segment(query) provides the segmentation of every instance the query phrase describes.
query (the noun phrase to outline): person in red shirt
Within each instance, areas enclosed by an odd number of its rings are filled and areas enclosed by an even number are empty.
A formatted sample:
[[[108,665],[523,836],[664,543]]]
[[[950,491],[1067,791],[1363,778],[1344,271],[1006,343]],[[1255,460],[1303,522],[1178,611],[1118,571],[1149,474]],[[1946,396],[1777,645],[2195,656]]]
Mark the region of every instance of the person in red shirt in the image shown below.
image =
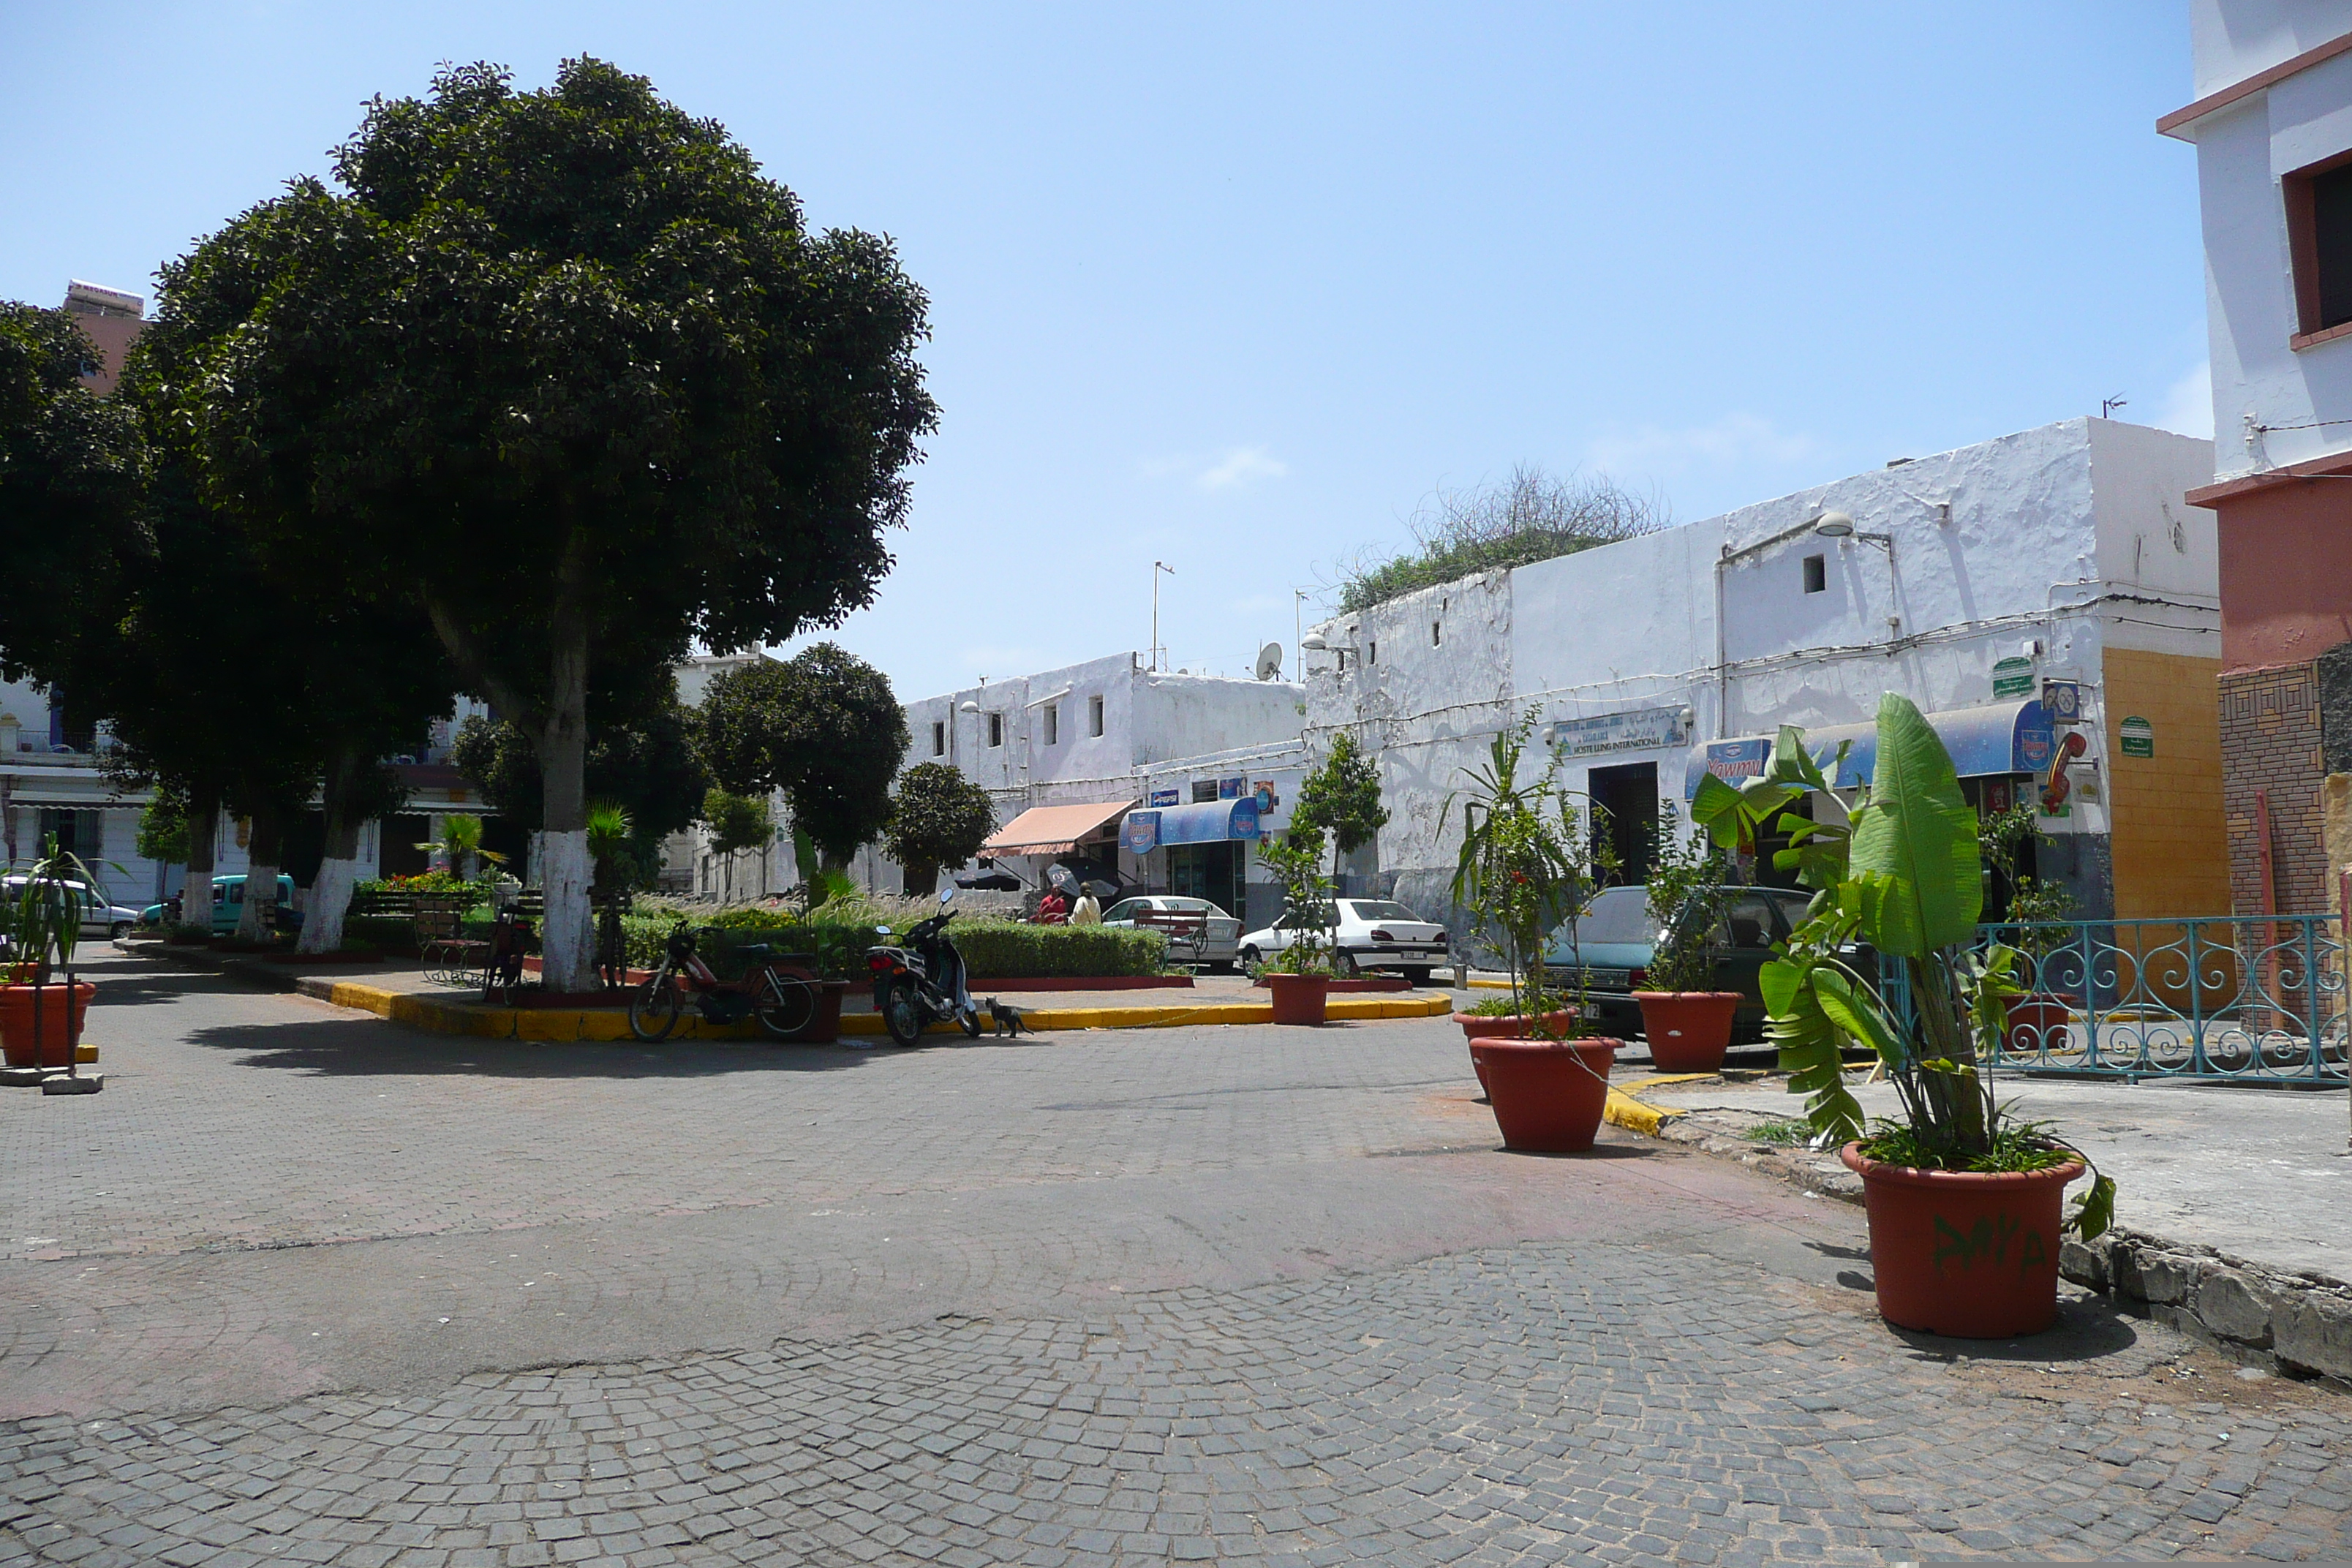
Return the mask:
[[[1040,900],[1035,918],[1035,924],[1059,925],[1067,923],[1068,900],[1058,888],[1049,888]]]

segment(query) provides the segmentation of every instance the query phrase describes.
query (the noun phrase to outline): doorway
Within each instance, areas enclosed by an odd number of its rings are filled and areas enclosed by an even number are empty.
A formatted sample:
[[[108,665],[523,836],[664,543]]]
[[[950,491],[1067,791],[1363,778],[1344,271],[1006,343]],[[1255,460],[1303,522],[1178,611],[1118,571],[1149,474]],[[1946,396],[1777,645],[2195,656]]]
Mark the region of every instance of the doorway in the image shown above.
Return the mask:
[[[1231,840],[1209,843],[1169,846],[1169,891],[1171,895],[1204,899],[1247,924],[1242,904],[1244,889],[1243,862],[1244,845]]]
[[[1659,817],[1656,763],[1647,763],[1590,769],[1587,786],[1596,813],[1593,849],[1597,859],[1604,854],[1615,861],[1615,868],[1604,875],[1609,885],[1635,885],[1647,882]]]

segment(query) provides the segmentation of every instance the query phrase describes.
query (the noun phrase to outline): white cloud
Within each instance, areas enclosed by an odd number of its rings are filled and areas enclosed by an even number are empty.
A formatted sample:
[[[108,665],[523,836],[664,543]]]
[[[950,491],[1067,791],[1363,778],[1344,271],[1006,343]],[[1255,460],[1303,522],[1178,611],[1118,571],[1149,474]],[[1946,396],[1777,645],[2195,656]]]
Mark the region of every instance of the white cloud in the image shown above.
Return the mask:
[[[1590,462],[1608,472],[1741,463],[1787,464],[1812,458],[1824,451],[1822,444],[1810,435],[1781,431],[1769,420],[1746,413],[1732,413],[1706,425],[1673,429],[1653,425],[1613,428],[1598,437],[1587,449]]]
[[[1287,473],[1287,466],[1272,457],[1262,445],[1231,448],[1218,462],[1197,475],[1194,481],[1198,488],[1211,491],[1241,488],[1260,479],[1280,479]]]
[[[2152,423],[2159,428],[2210,440],[2213,437],[2211,374],[2210,363],[2201,364],[2172,384]]]

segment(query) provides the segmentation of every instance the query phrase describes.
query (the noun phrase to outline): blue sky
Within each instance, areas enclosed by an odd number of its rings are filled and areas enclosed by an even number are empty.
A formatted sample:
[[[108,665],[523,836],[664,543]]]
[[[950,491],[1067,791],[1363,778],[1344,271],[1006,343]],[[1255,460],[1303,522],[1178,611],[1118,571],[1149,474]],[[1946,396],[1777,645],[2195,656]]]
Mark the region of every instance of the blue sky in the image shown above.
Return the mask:
[[[297,172],[322,173],[370,95],[421,92],[441,59],[498,59],[535,87],[569,54],[606,57],[731,131],[803,201],[813,223],[888,232],[932,300],[931,386],[944,411],[877,604],[832,635],[887,670],[905,698],[1148,645],[1152,561],[1166,561],[1161,621],[1171,664],[1242,674],[1263,641],[1293,642],[1293,588],[1323,594],[1345,561],[1396,548],[1430,492],[1501,476],[1520,461],[1604,473],[1692,520],[1863,468],[2088,412],[2120,393],[2126,417],[2210,435],[2192,152],[2151,126],[2189,96],[2184,4],[2151,4],[1025,7],[425,4],[0,6],[0,296],[56,304],[69,276],[142,290],[158,264]]]

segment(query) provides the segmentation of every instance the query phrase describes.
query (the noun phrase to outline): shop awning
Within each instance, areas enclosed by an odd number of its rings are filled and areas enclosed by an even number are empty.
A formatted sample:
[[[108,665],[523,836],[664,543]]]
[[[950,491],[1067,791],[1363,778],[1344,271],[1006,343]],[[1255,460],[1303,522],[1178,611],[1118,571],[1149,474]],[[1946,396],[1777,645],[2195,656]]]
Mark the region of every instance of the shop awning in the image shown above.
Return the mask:
[[[2055,728],[2039,699],[1930,712],[1925,715],[1949,752],[1958,777],[2037,773],[2048,769],[2055,753]],[[1735,784],[1762,775],[1769,763],[1772,736],[1712,742],[1693,749],[1685,771],[1685,800],[1695,796],[1701,778],[1711,772]],[[1868,782],[1874,773],[1876,731],[1874,723],[1811,728],[1805,731],[1806,749],[1826,772],[1842,743],[1851,742],[1844,763],[1832,783],[1843,790]]]
[[[1031,807],[985,840],[979,853],[987,856],[1065,854],[1074,851],[1078,842],[1093,835],[1136,804],[1131,797],[1116,801]]]
[[[1259,806],[1254,794],[1234,798],[1129,812],[1121,837],[1122,847],[1134,854],[1146,854],[1154,849],[1174,845],[1231,841],[1255,841],[1260,837]]]

